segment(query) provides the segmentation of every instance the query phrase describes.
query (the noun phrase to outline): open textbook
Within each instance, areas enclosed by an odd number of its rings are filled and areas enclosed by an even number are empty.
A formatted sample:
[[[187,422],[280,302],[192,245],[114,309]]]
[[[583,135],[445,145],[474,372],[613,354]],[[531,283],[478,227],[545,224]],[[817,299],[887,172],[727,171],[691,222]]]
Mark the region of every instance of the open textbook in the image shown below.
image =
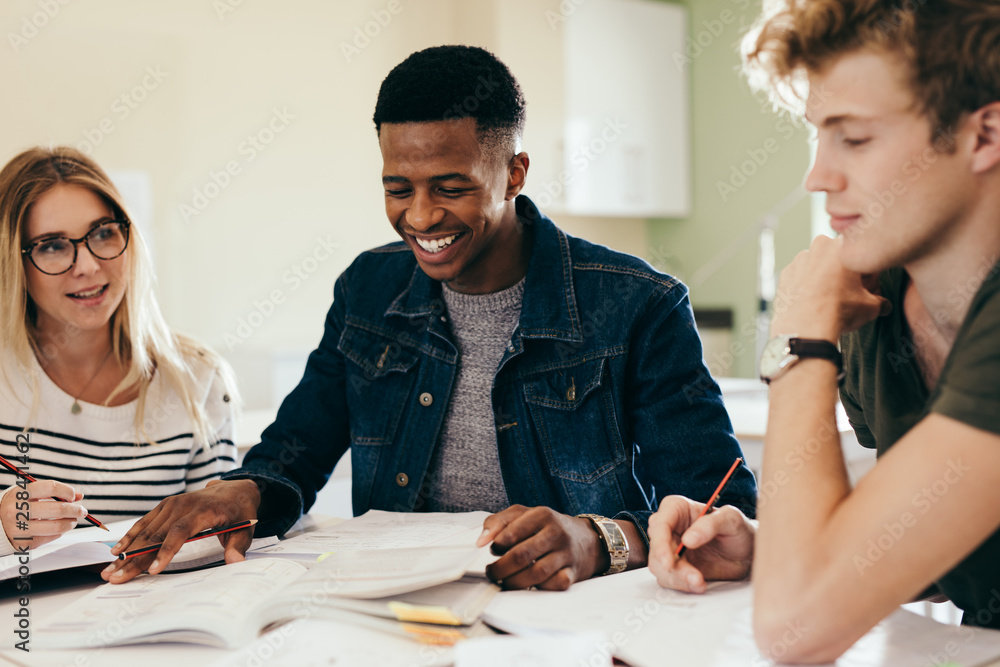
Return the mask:
[[[79,528],[68,532],[53,542],[31,550],[27,565],[30,575],[57,570],[112,562],[115,558],[109,551],[140,518],[136,517],[107,524],[108,532],[96,527]],[[224,558],[224,549],[217,538],[209,538],[186,543],[164,571],[177,572],[222,562]],[[23,563],[21,553],[0,557],[0,581],[19,577]],[[276,544],[279,539],[271,537],[255,539],[249,550]]]
[[[246,554],[247,558],[274,557],[311,562],[327,553],[340,550],[361,550],[416,546],[472,546],[481,532],[483,521],[489,514],[485,512],[451,513],[398,513],[372,510],[359,517],[349,520],[317,520],[304,516],[293,529],[294,536],[280,541],[277,537],[255,538]],[[138,517],[106,524],[109,532],[95,527],[79,528],[65,534],[55,541],[32,550],[29,562],[31,574],[112,562],[110,549],[137,521]],[[217,537],[186,543],[167,567],[164,572],[182,571],[223,562],[224,549]],[[22,564],[18,554],[0,557],[0,581],[17,577]],[[470,571],[481,573],[491,559],[488,550],[483,550],[479,559],[470,566]]]
[[[483,580],[459,581],[479,551],[473,547],[442,547],[337,552],[308,568],[294,560],[270,558],[249,560],[219,568],[170,575],[142,576],[125,584],[100,586],[35,627],[34,646],[41,649],[82,648],[92,645],[96,637],[107,637],[110,625],[119,630],[111,644],[175,641],[236,648],[253,640],[265,627],[294,618],[329,618],[396,632],[432,643],[451,643],[470,633],[470,629],[430,627],[412,621],[474,622],[498,588]],[[390,615],[408,622],[379,618]],[[387,596],[402,596],[389,600],[373,600]],[[400,594],[421,591],[409,597]],[[124,614],[130,622],[120,621]]]
[[[247,561],[208,571],[141,577],[125,584],[101,586],[36,627],[36,647],[67,648],[82,646],[125,608],[135,620],[115,642],[182,641],[234,647],[254,637],[262,628],[279,621],[316,615],[407,635],[429,643],[453,643],[457,638],[476,634],[483,628],[475,621],[498,589],[482,577],[484,564],[493,558],[486,547],[474,547],[487,513],[399,513],[371,511],[357,518],[331,525],[316,526],[302,534],[247,553]],[[478,573],[479,577],[465,577],[466,573]]]

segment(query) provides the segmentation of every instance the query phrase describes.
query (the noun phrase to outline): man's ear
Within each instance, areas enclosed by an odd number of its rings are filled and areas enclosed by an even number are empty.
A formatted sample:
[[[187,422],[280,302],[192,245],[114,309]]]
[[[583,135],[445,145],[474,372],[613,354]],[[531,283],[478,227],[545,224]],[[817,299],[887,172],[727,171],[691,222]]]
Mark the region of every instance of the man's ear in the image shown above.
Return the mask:
[[[1000,163],[1000,102],[993,102],[976,111],[969,119],[976,134],[976,143],[972,156],[972,166],[974,174],[984,173],[993,169]]]
[[[521,152],[514,156],[511,160],[508,166],[508,183],[506,191],[505,200],[512,200],[520,193],[526,182],[526,177],[530,162],[529,155],[525,152]]]

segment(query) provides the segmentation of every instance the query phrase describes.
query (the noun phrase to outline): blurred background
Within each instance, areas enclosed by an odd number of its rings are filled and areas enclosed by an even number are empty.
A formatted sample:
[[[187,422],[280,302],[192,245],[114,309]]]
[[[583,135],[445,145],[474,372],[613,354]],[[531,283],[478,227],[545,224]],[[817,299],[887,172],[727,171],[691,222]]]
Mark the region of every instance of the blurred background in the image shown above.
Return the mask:
[[[751,94],[739,71],[738,42],[759,11],[759,0],[349,0],[173,0],[168,3],[145,0],[7,0],[0,7],[0,78],[6,86],[0,156],[4,162],[31,145],[70,144],[92,155],[119,183],[154,250],[160,303],[171,326],[205,340],[234,362],[250,410],[274,407],[299,378],[306,353],[318,343],[336,277],[361,250],[397,239],[384,214],[379,150],[371,118],[379,85],[390,69],[412,52],[435,44],[464,43],[487,47],[506,62],[523,86],[529,109],[524,148],[532,158],[527,192],[565,231],[644,258],[689,284],[710,367],[717,376],[751,377],[755,374],[761,266],[766,297],[768,266],[783,267],[824,224],[800,186],[810,159],[807,132]]]

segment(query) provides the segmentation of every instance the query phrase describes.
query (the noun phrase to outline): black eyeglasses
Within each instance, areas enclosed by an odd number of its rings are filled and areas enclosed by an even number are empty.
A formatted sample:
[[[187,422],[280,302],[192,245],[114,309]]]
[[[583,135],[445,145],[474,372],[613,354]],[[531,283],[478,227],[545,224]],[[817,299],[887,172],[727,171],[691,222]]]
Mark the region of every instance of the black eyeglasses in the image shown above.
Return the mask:
[[[128,245],[130,221],[126,220],[113,220],[99,225],[90,230],[86,235],[78,239],[70,239],[66,237],[58,237],[42,239],[23,247],[21,251],[22,255],[27,255],[36,268],[47,275],[59,275],[69,271],[76,264],[78,244],[85,243],[92,255],[100,260],[111,260],[121,255]]]

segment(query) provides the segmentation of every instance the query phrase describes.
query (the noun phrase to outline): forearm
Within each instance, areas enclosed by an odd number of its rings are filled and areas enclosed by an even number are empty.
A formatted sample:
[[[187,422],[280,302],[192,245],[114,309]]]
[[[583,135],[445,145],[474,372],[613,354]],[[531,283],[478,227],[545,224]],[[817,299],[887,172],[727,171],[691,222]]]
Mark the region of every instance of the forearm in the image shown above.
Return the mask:
[[[759,530],[756,540],[754,575],[757,597],[763,608],[785,608],[790,600],[803,599],[803,592],[818,580],[831,553],[826,547],[833,517],[838,507],[850,492],[850,483],[844,463],[835,416],[837,396],[836,367],[824,360],[803,360],[786,374],[771,384],[769,416],[762,468],[763,487],[776,490],[760,498],[758,505]]]

